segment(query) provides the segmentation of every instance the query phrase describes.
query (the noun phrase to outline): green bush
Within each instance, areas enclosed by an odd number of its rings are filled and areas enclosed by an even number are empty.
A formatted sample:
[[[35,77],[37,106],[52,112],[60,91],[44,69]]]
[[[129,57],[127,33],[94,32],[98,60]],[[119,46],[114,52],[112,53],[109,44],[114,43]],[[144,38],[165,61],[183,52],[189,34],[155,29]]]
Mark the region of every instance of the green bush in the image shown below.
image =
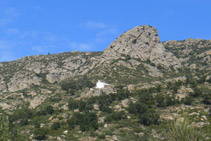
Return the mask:
[[[138,117],[140,123],[144,125],[148,125],[146,126],[153,124],[158,124],[159,116],[155,111],[155,110],[151,108],[152,109],[149,109],[145,112],[143,114],[139,114]]]
[[[40,128],[40,123],[36,122],[35,124],[34,122],[34,127],[36,128]]]
[[[194,99],[192,96],[186,96],[186,97],[182,99],[182,102],[186,105],[191,105]]]
[[[41,110],[36,112],[36,115],[40,116],[44,115],[44,116],[49,114],[53,114],[54,112],[54,110],[52,106],[50,105],[48,106],[46,106],[41,109]]]
[[[61,126],[59,122],[54,122],[51,127],[52,130],[58,130]]]
[[[202,93],[200,89],[198,88],[194,88],[193,90],[195,91],[192,93],[189,94],[194,97],[198,97],[202,95]]]
[[[104,134],[100,134],[99,136],[98,134],[98,139],[105,139],[105,135]]]
[[[157,106],[160,107],[166,107],[167,103],[166,105],[166,100],[164,94],[158,94],[156,97]]]
[[[59,116],[58,119],[60,120],[65,119],[61,116]]]
[[[192,123],[194,122],[192,118],[187,115],[186,113],[182,113],[180,116],[175,119],[175,120],[166,131],[164,134],[164,139],[168,141],[196,141],[205,140],[206,136],[206,133],[203,133],[202,130],[198,129]]]
[[[70,98],[68,102],[68,106],[69,110],[73,110],[78,108],[79,102],[80,101],[75,100],[72,98]]]
[[[4,140],[5,138],[5,140],[9,139],[9,131],[10,127],[9,129],[9,123],[8,116],[5,114],[0,114],[0,140]]]
[[[19,109],[14,112],[14,113],[9,116],[9,120],[11,123],[15,121],[21,120],[20,123],[21,121],[21,125],[26,125],[28,119],[31,119],[35,114],[35,113],[32,109],[24,108],[23,109]]]
[[[149,108],[146,104],[138,103],[131,103],[130,102],[129,107],[128,109],[129,113],[135,114],[138,118],[140,123],[148,126],[149,125],[154,124],[158,124],[159,116],[155,110],[154,108]]]
[[[39,128],[41,129],[35,129],[34,133],[34,137],[32,138],[39,140],[45,140],[47,137],[48,130],[44,128]]]
[[[49,114],[53,114],[54,112],[54,110],[52,106],[47,106],[46,108],[46,112]]]
[[[74,113],[73,115],[67,122],[70,128],[72,129],[76,126],[74,125],[78,125],[79,126],[81,131],[88,131],[92,129],[94,130],[98,129],[98,119],[96,113],[88,112],[86,113]]]
[[[89,88],[91,88],[95,86],[95,84],[93,84],[90,80],[89,81],[87,77],[83,77],[81,78],[75,79],[71,79],[67,81],[62,82],[61,85],[62,89],[66,91],[66,93],[70,93],[71,95],[75,95],[76,91],[81,90],[88,87]]]
[[[126,118],[126,116],[125,112],[121,111],[119,112],[112,112],[112,113],[107,115],[105,120],[106,122],[117,121],[122,120]]]
[[[211,94],[205,94],[202,99],[202,102],[207,105],[211,105]]]

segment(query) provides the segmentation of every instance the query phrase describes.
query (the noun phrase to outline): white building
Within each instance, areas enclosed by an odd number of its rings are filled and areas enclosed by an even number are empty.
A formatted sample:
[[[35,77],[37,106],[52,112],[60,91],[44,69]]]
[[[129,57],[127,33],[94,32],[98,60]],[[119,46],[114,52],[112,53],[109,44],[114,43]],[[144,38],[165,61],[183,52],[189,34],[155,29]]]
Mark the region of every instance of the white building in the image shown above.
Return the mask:
[[[96,88],[102,89],[103,88],[107,85],[110,85],[108,84],[103,82],[102,83],[99,79],[96,85]]]

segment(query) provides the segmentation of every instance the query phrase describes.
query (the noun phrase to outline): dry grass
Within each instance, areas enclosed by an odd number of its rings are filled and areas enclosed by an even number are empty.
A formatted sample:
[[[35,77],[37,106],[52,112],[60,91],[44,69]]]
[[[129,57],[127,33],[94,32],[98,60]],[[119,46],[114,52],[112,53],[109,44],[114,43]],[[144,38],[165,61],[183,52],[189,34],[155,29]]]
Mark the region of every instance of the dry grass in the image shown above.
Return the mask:
[[[183,112],[180,116],[179,115],[171,125],[170,123],[170,126],[164,134],[164,139],[167,141],[202,141],[206,140],[206,134],[202,132],[203,131],[199,128],[195,127],[193,123],[194,121],[194,119],[188,115],[189,114]]]

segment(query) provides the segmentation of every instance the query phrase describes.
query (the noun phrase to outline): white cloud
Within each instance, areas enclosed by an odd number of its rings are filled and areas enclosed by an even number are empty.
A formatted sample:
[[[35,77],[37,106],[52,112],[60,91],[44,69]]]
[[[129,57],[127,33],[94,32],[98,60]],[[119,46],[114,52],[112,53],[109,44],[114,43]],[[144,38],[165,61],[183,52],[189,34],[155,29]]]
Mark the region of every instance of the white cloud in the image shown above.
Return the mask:
[[[0,62],[7,61],[11,61],[15,59],[15,56],[11,50],[12,50],[13,46],[14,45],[6,41],[2,40],[0,40]]]
[[[4,40],[0,40],[0,50],[3,51],[1,50],[6,50],[11,49],[11,45],[12,47],[11,43],[8,42]]]
[[[210,40],[211,40],[211,36],[209,35],[203,35],[202,34],[201,39]]]
[[[0,26],[4,26],[11,22],[11,19],[7,18],[0,18]]]
[[[88,29],[93,29],[95,33],[95,36],[91,39],[90,40],[88,43],[75,43],[71,45],[72,47],[78,49],[76,50],[89,51],[94,50],[98,50],[97,47],[101,44],[106,42],[106,38],[107,39],[111,36],[113,36],[117,34],[118,34],[118,30],[117,30],[116,26],[107,24],[102,22],[99,22],[89,21],[80,25]]]
[[[94,45],[91,43],[81,43],[71,42],[69,46],[70,46],[71,50],[84,51],[92,51],[94,49]]]
[[[93,41],[93,42],[98,43],[104,43],[106,41],[102,38],[95,38]]]
[[[161,14],[162,16],[167,17],[171,16],[175,13],[171,10],[169,9],[164,9]]]
[[[96,35],[98,36],[104,36],[110,34],[116,34],[117,33],[117,29],[115,28],[108,28],[110,29],[106,29],[102,31],[101,31]]]
[[[19,15],[16,9],[12,7],[8,7],[3,10],[3,11],[6,16],[11,16],[15,17]]]
[[[13,53],[11,52],[4,51],[2,52],[1,50],[0,55],[0,62],[9,61],[15,60],[16,59]]]
[[[8,28],[10,29],[6,29],[4,30],[7,35],[11,35],[18,34],[20,32],[19,29],[15,28]]]
[[[33,46],[31,49],[34,51],[41,53],[46,52],[46,46],[38,45],[37,46]]]
[[[4,26],[15,20],[18,16],[20,14],[18,12],[15,8],[9,7],[1,9],[0,10],[0,26]]]
[[[88,22],[81,24],[83,27],[93,29],[103,29],[107,27],[107,25],[105,23],[99,22],[88,21]]]

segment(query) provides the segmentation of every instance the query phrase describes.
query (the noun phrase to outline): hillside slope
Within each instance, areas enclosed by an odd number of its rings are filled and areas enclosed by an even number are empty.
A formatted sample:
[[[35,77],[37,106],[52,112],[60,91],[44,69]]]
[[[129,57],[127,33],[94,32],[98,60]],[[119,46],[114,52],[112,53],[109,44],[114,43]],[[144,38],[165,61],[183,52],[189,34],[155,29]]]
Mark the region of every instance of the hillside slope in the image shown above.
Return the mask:
[[[8,138],[15,138],[18,140],[38,139],[63,140],[131,140],[150,139],[163,140],[167,138],[164,134],[169,130],[165,131],[172,121],[185,115],[179,112],[182,109],[186,116],[195,112],[199,114],[198,118],[204,117],[207,119],[201,120],[194,120],[194,126],[198,126],[202,130],[204,134],[199,136],[207,135],[203,138],[210,139],[210,135],[206,134],[210,132],[210,113],[209,112],[211,100],[211,40],[193,39],[189,39],[182,41],[167,41],[162,43],[158,35],[158,31],[153,27],[145,25],[143,26],[138,26],[122,34],[102,52],[67,52],[58,54],[30,56],[26,57],[10,62],[4,62],[0,63],[0,101],[1,113],[0,117],[4,115],[9,117],[8,132],[12,133]],[[98,79],[109,84],[103,88],[95,88]],[[198,128],[193,130],[198,134]]]

